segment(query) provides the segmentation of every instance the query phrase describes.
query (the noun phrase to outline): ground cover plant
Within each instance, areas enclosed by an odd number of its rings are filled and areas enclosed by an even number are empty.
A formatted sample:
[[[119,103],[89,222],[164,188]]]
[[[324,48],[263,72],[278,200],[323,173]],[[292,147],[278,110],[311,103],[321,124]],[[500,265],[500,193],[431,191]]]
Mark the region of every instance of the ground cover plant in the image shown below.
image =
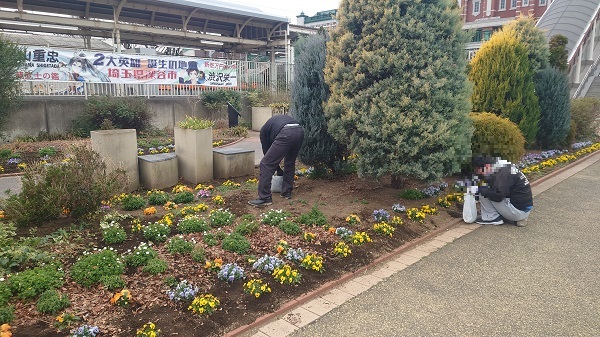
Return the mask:
[[[0,257],[14,262],[2,266],[4,281],[0,281],[0,320],[11,324],[16,336],[46,336],[67,335],[69,329],[97,329],[101,335],[132,336],[149,321],[165,334],[217,336],[253,320],[327,281],[365,265],[377,257],[460,216],[461,193],[453,188],[458,176],[433,183],[412,180],[406,188],[419,192],[419,199],[402,198],[399,190],[391,188],[388,178],[377,181],[359,179],[354,174],[320,180],[301,175],[296,180],[293,200],[274,198],[273,208],[254,208],[245,202],[255,196],[257,184],[253,177],[208,182],[195,186],[182,184],[161,193],[140,191],[134,193],[147,204],[153,195],[163,195],[164,204],[156,203],[153,214],[141,209],[126,211],[119,194],[99,205],[96,214],[82,222],[76,222],[67,214],[38,226],[32,234],[28,226],[15,228],[2,223]],[[576,143],[571,152],[549,151],[526,157],[519,164],[532,180],[600,148],[600,144]],[[110,223],[119,223],[118,240],[106,240],[104,232]],[[175,204],[172,197],[185,191],[191,192],[195,200],[185,204]],[[55,323],[74,313],[81,319],[69,321],[70,325],[59,334]],[[198,195],[200,190],[214,192],[210,199]],[[26,287],[19,278],[36,285]],[[5,222],[10,220],[10,214],[3,214]],[[305,173],[311,168],[298,168]],[[126,238],[120,243],[123,231]],[[44,282],[36,282],[42,275]]]

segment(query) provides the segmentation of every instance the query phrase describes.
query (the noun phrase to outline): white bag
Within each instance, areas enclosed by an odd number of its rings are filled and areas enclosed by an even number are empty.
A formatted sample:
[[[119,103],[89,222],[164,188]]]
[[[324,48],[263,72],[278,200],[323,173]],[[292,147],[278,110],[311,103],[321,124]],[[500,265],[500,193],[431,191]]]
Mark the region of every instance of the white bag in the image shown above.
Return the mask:
[[[469,223],[473,223],[476,221],[477,217],[477,208],[476,204],[475,195],[474,194],[466,193],[464,196],[463,214],[463,218],[464,222]]]
[[[273,177],[272,175],[271,187],[271,191],[274,193],[280,193],[282,192],[283,176],[279,176],[275,175]]]

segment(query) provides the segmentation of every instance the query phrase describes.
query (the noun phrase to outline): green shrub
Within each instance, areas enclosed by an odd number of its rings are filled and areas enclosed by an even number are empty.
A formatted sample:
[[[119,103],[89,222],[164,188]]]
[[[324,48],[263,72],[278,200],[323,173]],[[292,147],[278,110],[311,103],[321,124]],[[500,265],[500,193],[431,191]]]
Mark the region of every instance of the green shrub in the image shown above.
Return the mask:
[[[327,223],[327,219],[323,212],[319,210],[317,205],[313,205],[313,206],[309,212],[301,215],[297,220],[299,223],[311,226],[323,226]]]
[[[504,118],[499,117],[491,113],[471,113],[471,118],[473,121],[474,130],[471,144],[473,156],[480,155],[488,155],[494,157],[498,157],[515,163],[519,161],[525,152],[524,146],[525,140],[518,126],[509,120]]]
[[[107,275],[105,276],[104,276],[100,279],[100,283],[109,290],[112,291],[118,289],[124,288],[126,285],[126,283],[121,276],[122,275]]]
[[[234,232],[224,238],[222,244],[222,249],[240,254],[246,254],[249,249],[251,245],[249,241],[242,235]]]
[[[210,226],[207,224],[205,219],[197,216],[198,215],[188,215],[178,222],[177,227],[178,231],[184,234],[204,232],[210,230]]]
[[[215,228],[223,227],[232,224],[235,219],[235,215],[231,213],[228,209],[224,209],[219,208],[219,209],[212,209],[209,215],[210,225]]]
[[[219,240],[217,236],[215,234],[209,233],[205,233],[203,236],[203,240],[205,244],[211,247],[219,244]]]
[[[69,157],[60,164],[50,165],[32,165],[26,168],[22,180],[22,192],[7,199],[5,210],[13,219],[19,225],[38,223],[58,218],[65,210],[69,210],[72,217],[79,218],[96,212],[102,200],[107,200],[119,191],[126,185],[127,178],[124,170],[116,170],[109,173],[99,154],[85,147],[71,147]]]
[[[138,267],[146,264],[150,260],[158,257],[157,251],[153,249],[146,242],[142,242],[129,254],[125,256],[125,261],[128,266]]]
[[[214,126],[214,122],[209,120],[201,119],[200,119],[196,117],[188,116],[186,115],[184,119],[184,120],[177,122],[177,127],[179,127],[183,129],[200,130],[211,128]]]
[[[239,125],[226,129],[223,130],[223,134],[224,136],[233,137],[238,137],[243,138],[247,137],[248,133],[248,128]]]
[[[166,247],[167,251],[172,254],[182,254],[191,252],[193,250],[195,243],[186,240],[181,236],[177,236],[173,237],[167,242]]]
[[[205,260],[205,250],[201,247],[197,247],[192,250],[191,255],[192,260],[196,262],[204,262]]]
[[[403,199],[408,200],[417,200],[426,198],[426,196],[420,191],[416,189],[405,189],[400,192],[398,196]]]
[[[583,98],[578,98],[571,101],[571,117],[575,124],[576,130],[575,137],[575,141],[594,141],[598,136],[597,131],[600,126],[600,98],[592,97],[587,97]]]
[[[49,157],[53,156],[57,154],[57,150],[54,147],[50,146],[51,147],[44,147],[39,149],[38,152],[39,157],[44,157],[49,156]]]
[[[161,223],[157,222],[148,225],[144,227],[143,232],[144,237],[148,240],[155,242],[162,242],[166,241],[168,236],[170,233],[170,228],[168,225]]]
[[[101,129],[129,129],[144,130],[150,126],[152,116],[146,104],[146,100],[142,98],[126,98],[104,97],[93,97],[87,101],[83,112],[76,117],[72,125],[72,133],[77,136],[89,137],[91,131]]]
[[[112,275],[119,275],[124,272],[125,266],[116,252],[111,249],[107,249],[94,253],[86,255],[73,264],[70,273],[72,279],[77,283],[85,287],[89,287],[101,281],[102,277]]]
[[[168,265],[166,261],[156,258],[148,261],[146,265],[142,269],[142,271],[147,273],[154,274],[159,274],[164,272],[168,269]]]
[[[14,319],[14,310],[15,310],[13,305],[8,305],[6,306],[0,306],[0,324],[9,323],[11,323]]]
[[[300,226],[294,222],[290,220],[283,220],[285,221],[281,221],[278,225],[278,228],[288,235],[296,235],[300,234],[302,230]]]
[[[142,196],[134,194],[127,194],[121,199],[121,203],[123,210],[127,211],[138,210],[146,206],[146,201]]]
[[[277,210],[271,209],[265,213],[261,214],[261,218],[262,223],[273,226],[277,226],[280,222],[290,217],[291,215],[290,213],[282,210]]]
[[[0,307],[5,306],[10,300],[12,296],[12,292],[7,281],[4,281],[0,282]]]
[[[234,232],[240,234],[244,236],[249,236],[256,232],[259,228],[261,224],[257,221],[250,220],[246,219],[243,219],[241,223],[234,228]]]
[[[39,313],[46,314],[55,314],[69,306],[70,302],[68,296],[59,294],[55,289],[51,289],[46,291],[42,294],[38,300],[37,305],[37,309]]]
[[[45,265],[47,266],[33,268],[13,275],[9,280],[9,285],[13,294],[22,299],[30,299],[39,295],[48,290],[61,287],[64,283],[64,272],[59,267],[52,265]]]
[[[108,244],[122,243],[126,240],[127,236],[126,232],[120,224],[116,222],[111,222],[109,223],[105,222],[101,222],[100,225],[102,229],[102,234],[104,242]]]
[[[169,202],[170,198],[169,194],[163,191],[157,190],[152,190],[148,192],[148,203],[151,205],[164,205],[168,200]]]
[[[241,96],[240,92],[232,90],[218,89],[220,90],[208,91],[204,91],[202,94],[202,100],[203,104],[207,107],[209,111],[214,112],[219,112],[220,110],[225,108],[228,102],[239,111],[241,110]]]
[[[1,271],[5,269],[5,273],[9,273],[13,270],[18,269],[22,270],[29,267],[38,266],[45,263],[49,263],[52,261],[52,257],[49,253],[34,246],[36,244],[24,242],[19,242],[8,245],[0,245],[0,274],[4,272]]]
[[[540,106],[540,119],[538,124],[539,128],[536,141],[541,148],[548,149],[556,149],[560,144],[564,144],[566,138],[569,132],[571,123],[570,100],[570,93],[569,80],[565,74],[554,68],[547,68],[537,73],[534,78],[536,87],[536,93],[538,97]]]
[[[13,151],[9,149],[4,149],[0,150],[0,158],[3,159],[8,159],[13,157]]]
[[[195,197],[193,193],[189,191],[184,191],[182,192],[176,193],[173,197],[173,202],[180,204],[181,203],[190,203],[194,201]]]

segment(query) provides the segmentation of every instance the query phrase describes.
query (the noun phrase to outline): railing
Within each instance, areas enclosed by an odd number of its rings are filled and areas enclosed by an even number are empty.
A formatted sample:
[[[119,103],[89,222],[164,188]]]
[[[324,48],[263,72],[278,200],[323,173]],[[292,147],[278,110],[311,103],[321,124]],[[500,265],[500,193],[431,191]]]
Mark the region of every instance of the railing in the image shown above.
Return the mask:
[[[589,68],[580,82],[573,96],[572,95],[572,99],[578,98],[580,94],[584,88],[587,89],[583,94],[584,95],[592,84],[594,77],[589,78],[591,77],[589,76],[596,71],[598,64],[600,60],[600,55],[595,61]]]

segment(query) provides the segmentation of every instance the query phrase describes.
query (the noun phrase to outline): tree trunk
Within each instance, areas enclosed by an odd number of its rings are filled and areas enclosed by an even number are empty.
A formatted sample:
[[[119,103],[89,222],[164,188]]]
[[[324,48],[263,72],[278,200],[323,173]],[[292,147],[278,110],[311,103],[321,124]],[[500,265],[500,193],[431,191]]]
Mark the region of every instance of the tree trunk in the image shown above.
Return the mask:
[[[405,183],[404,179],[399,175],[392,175],[391,178],[391,187],[395,189],[399,189],[403,187]]]

